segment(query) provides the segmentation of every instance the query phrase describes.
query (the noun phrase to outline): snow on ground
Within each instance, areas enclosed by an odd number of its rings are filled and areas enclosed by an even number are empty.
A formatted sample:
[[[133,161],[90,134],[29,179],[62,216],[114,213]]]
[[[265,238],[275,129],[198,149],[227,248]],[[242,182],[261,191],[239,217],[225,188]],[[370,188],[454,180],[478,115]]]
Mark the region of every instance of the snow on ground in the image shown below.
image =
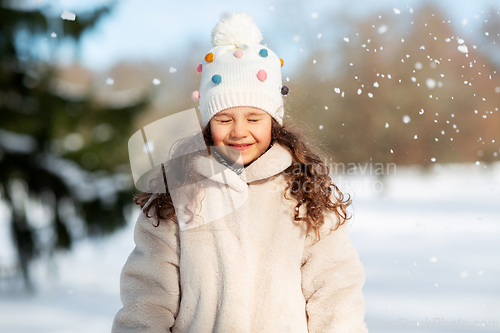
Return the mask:
[[[448,331],[454,331],[460,319],[462,330],[467,327],[472,330],[476,321],[478,327],[484,320],[487,325],[480,330],[500,332],[500,164],[488,167],[472,165],[437,166],[424,175],[410,168],[398,168],[398,172],[384,181],[383,193],[361,193],[355,200],[355,217],[351,229],[351,238],[357,247],[366,270],[366,284],[364,289],[367,305],[366,321],[373,328],[383,326],[385,322],[395,321],[399,329],[416,329],[416,322],[435,322],[435,327],[429,324],[428,329],[445,327],[444,321],[448,322]],[[385,331],[374,329],[370,332]]]
[[[496,332],[500,331],[500,183],[500,164],[491,165],[437,165],[425,172],[413,167],[400,167],[382,180],[368,174],[336,178],[342,189],[354,194],[354,218],[349,222],[351,239],[357,248],[366,272],[365,294],[367,310],[365,319],[371,332],[385,332],[384,325],[392,325],[394,331],[422,329],[440,332],[468,331]],[[119,272],[133,247],[132,232],[137,210],[128,227],[109,238],[78,242],[72,252],[59,256],[55,266],[40,265],[36,271],[42,282],[35,297],[7,290],[0,285],[0,331],[7,333],[58,333],[109,332],[114,314],[121,306],[119,298]],[[424,326],[416,327],[420,320]]]

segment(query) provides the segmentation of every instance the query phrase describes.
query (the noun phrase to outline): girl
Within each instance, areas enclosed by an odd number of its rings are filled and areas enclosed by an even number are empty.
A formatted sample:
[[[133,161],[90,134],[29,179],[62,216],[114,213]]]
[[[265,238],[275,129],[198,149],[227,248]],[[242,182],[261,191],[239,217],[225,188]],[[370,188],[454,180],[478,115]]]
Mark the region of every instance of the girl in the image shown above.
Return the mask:
[[[302,131],[283,124],[284,111],[282,95],[288,94],[288,88],[281,83],[281,67],[284,63],[267,46],[261,45],[262,35],[249,15],[241,13],[225,13],[212,32],[213,47],[197,70],[202,76],[200,90],[193,93],[193,99],[200,101],[204,140],[210,151],[209,156],[189,155],[181,164],[186,172],[180,177],[168,177],[167,194],[141,193],[134,200],[143,209],[135,228],[136,247],[123,268],[121,279],[122,308],[114,319],[113,332],[309,332],[367,332],[364,320],[365,305],[362,291],[364,272],[357,253],[349,239],[347,231],[347,208],[350,203],[331,180],[327,166],[306,142]],[[160,174],[150,182],[151,189],[165,182],[165,177]],[[172,186],[171,178],[180,184]]]

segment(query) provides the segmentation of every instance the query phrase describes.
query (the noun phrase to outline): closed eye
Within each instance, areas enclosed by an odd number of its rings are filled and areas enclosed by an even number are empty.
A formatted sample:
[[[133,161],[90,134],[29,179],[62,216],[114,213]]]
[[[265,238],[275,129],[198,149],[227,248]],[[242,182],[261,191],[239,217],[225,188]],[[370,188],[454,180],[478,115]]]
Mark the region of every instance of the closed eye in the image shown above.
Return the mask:
[[[261,121],[263,118],[249,118],[248,120],[249,122],[253,122],[253,123]]]

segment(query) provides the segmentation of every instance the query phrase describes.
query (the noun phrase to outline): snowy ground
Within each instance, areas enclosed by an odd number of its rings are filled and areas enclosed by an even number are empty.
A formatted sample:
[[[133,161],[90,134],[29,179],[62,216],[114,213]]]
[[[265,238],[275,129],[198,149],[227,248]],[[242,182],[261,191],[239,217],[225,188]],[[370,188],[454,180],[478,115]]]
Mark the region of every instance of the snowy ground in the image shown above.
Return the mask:
[[[371,332],[385,332],[384,325],[393,325],[392,331],[423,329],[441,332],[467,331],[500,332],[500,306],[500,163],[486,168],[482,165],[436,165],[432,170],[425,173],[417,169],[399,167],[396,173],[385,178],[382,183],[367,174],[338,179],[343,189],[355,192],[354,219],[349,223],[351,238],[358,250],[366,271],[366,283],[364,290],[367,305],[366,320]],[[113,316],[120,307],[118,278],[121,268],[133,247],[131,222],[129,227],[107,239],[79,242],[71,253],[61,255],[57,262],[57,273],[45,266],[38,267],[38,274],[44,281],[35,297],[6,290],[4,280],[0,286],[0,331],[6,333],[58,333],[109,332]],[[424,321],[424,327],[416,327],[418,321]]]
[[[351,230],[351,238],[357,247],[366,271],[366,284],[364,289],[367,303],[366,322],[372,327],[381,327],[392,320],[400,332],[403,328],[416,329],[416,322],[433,323],[426,327],[437,331],[448,322],[448,331],[456,331],[460,319],[462,331],[467,327],[472,330],[500,332],[500,163],[486,169],[482,166],[438,166],[428,174],[418,174],[415,170],[399,168],[397,174],[386,179],[383,193],[361,193],[356,200],[356,214]],[[481,329],[473,329],[476,321],[488,323]],[[386,331],[373,329],[370,332]]]

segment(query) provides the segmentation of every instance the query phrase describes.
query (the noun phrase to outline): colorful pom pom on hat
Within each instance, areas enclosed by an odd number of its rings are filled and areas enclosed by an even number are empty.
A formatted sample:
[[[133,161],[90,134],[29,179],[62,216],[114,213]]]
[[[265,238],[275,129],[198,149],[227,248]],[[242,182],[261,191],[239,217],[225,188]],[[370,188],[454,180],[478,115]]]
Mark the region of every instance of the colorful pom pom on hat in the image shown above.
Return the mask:
[[[216,113],[229,108],[241,106],[255,107],[264,110],[281,124],[283,123],[283,103],[281,69],[283,62],[274,52],[265,45],[260,44],[263,38],[261,32],[250,15],[243,13],[227,12],[222,14],[220,20],[214,28],[211,35],[213,48],[204,56],[204,60],[196,71],[202,75],[199,92],[193,97],[200,101],[199,107],[201,114],[203,127],[205,127]]]

